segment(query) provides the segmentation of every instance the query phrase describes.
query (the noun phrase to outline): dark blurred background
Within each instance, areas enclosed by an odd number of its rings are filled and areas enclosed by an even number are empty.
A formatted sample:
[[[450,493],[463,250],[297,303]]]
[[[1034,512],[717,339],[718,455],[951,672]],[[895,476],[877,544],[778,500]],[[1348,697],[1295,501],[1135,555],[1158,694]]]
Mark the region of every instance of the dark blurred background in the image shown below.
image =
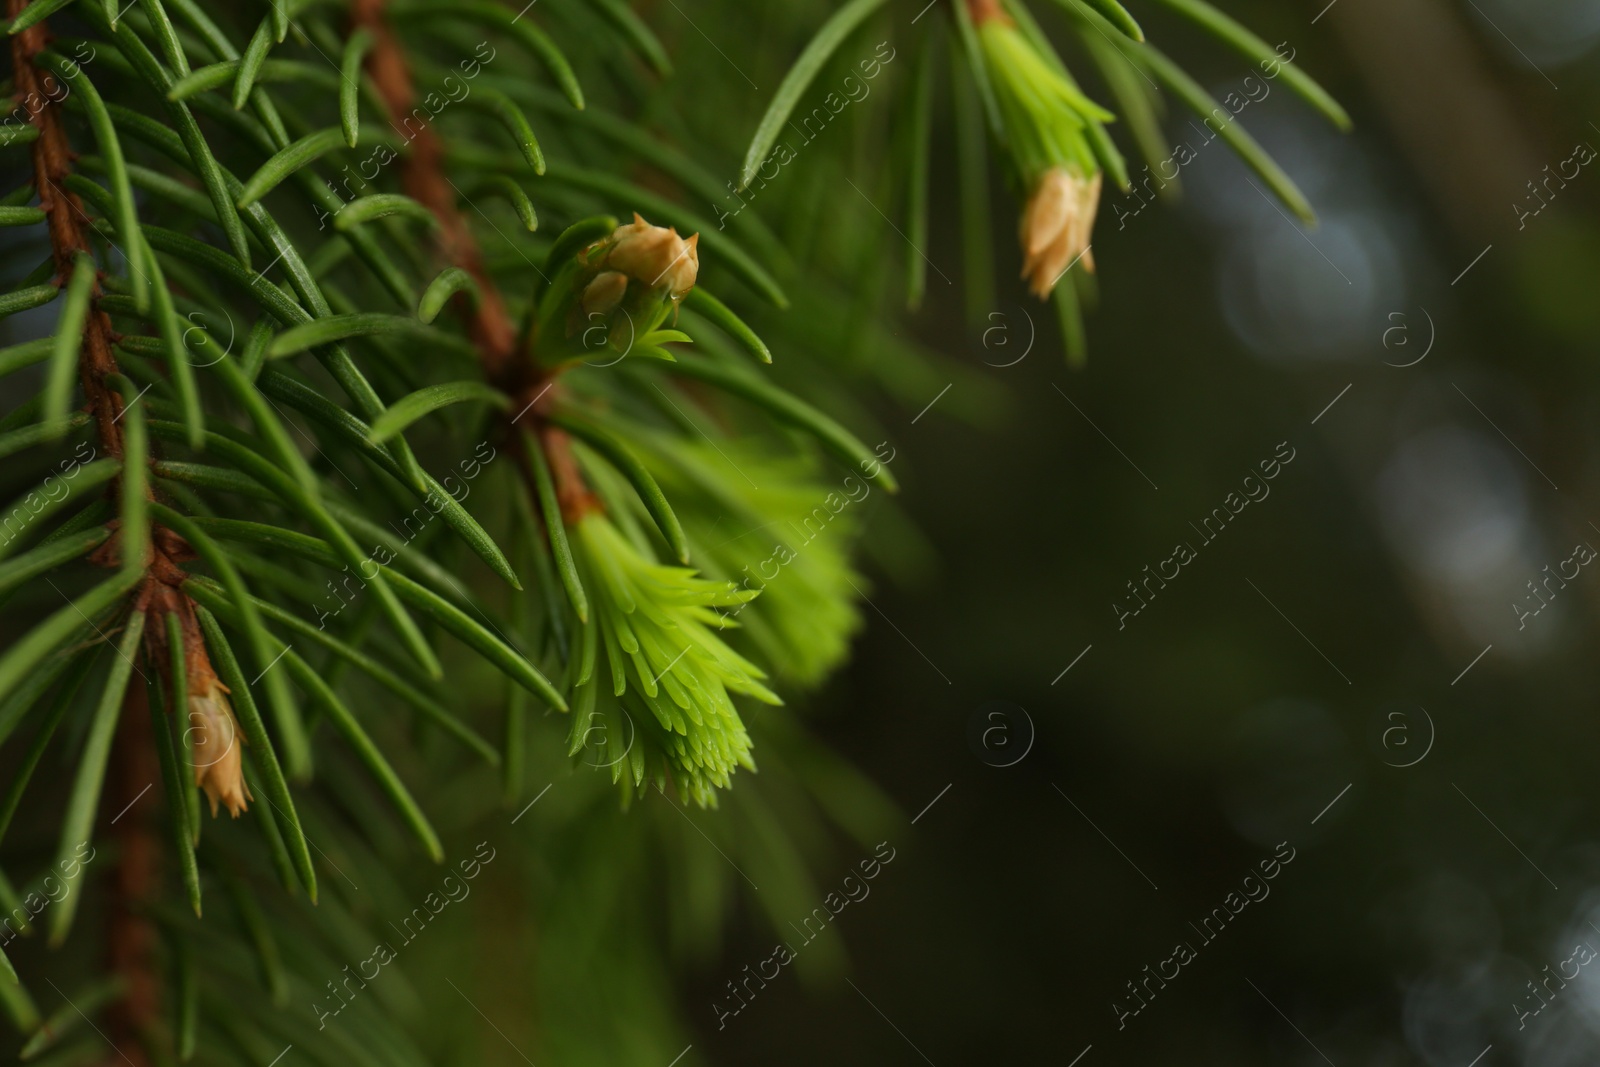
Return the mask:
[[[706,1060],[726,1064],[1098,1063],[1564,1065],[1600,1063],[1600,988],[1577,945],[1600,946],[1594,643],[1600,573],[1581,562],[1600,542],[1595,411],[1600,174],[1532,187],[1600,143],[1596,0],[1347,0],[1286,4],[1230,0],[1225,9],[1298,57],[1353,112],[1357,131],[1339,136],[1279,87],[1240,118],[1303,187],[1322,217],[1315,231],[1292,224],[1220,145],[1183,169],[1184,196],[1118,224],[1109,192],[1094,242],[1100,288],[1085,371],[1065,367],[1052,312],[1007,281],[997,307],[963,315],[953,167],[935,168],[929,305],[905,329],[1005,395],[1004,415],[970,420],[943,375],[880,414],[907,484],[901,499],[937,561],[915,581],[880,567],[854,665],[806,709],[824,738],[880,784],[909,818],[895,860],[833,924],[849,957],[848,980],[808,983],[785,972],[720,1030],[711,1002],[772,947],[769,926],[751,918],[679,997]],[[655,15],[681,52],[692,123],[729,167],[817,11],[762,8],[707,29],[725,55],[669,6]],[[1151,5],[1133,5],[1153,37],[1221,97],[1251,70]],[[801,158],[786,179],[843,210],[875,181],[868,130],[853,163]],[[1281,446],[1295,456],[1211,543],[1193,530]],[[1183,540],[1197,555],[1121,629],[1116,608]],[[695,98],[695,70],[731,60],[763,87],[745,100]],[[1230,903],[1241,910],[1212,941],[1194,927]],[[836,886],[860,858],[846,845],[818,884]],[[904,252],[890,224],[863,211],[855,220]],[[995,251],[1003,281],[1017,269],[1008,231]],[[1293,860],[1258,879],[1281,842]],[[1167,136],[1196,139],[1177,110]],[[997,219],[1016,208],[997,186]],[[920,3],[894,11],[901,32]]]

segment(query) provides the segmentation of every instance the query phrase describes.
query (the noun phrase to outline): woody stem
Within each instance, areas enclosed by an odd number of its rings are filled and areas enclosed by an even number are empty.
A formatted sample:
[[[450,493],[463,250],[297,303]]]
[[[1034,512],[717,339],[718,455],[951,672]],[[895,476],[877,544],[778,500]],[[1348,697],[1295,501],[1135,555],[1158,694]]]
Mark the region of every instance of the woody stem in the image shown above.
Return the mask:
[[[93,255],[87,236],[88,217],[76,195],[68,191],[63,184],[72,170],[72,154],[56,98],[45,87],[58,83],[54,75],[40,70],[34,60],[46,48],[48,36],[43,20],[12,38],[13,73],[17,96],[23,101],[39,134],[32,147],[35,186],[46,218],[58,285],[70,277],[79,255]],[[119,459],[123,452],[122,431],[119,422],[123,404],[121,395],[106,384],[106,378],[119,370],[112,351],[112,332],[109,317],[99,306],[100,288],[97,280],[86,323],[80,358],[80,379],[104,452]],[[8,16],[14,19],[26,5],[26,0],[6,0]]]
[[[123,997],[110,1007],[111,1040],[132,1067],[147,1067],[150,1062],[142,1040],[158,1022],[158,984],[152,955],[156,933],[144,907],[156,888],[159,846],[146,817],[135,803],[155,780],[158,772],[145,689],[141,683],[129,687],[115,735],[112,802],[124,810],[115,830],[119,840],[118,860],[110,875],[111,895],[107,942],[110,969],[124,981]],[[41,21],[11,38],[14,86],[39,134],[31,149],[35,188],[46,219],[57,285],[69,279],[80,256],[94,257],[89,240],[89,218],[78,198],[65,187],[74,159],[58,102],[64,98],[55,75],[40,70],[35,61],[48,44],[47,25]],[[103,454],[120,459],[124,454],[122,395],[106,381],[119,370],[114,354],[111,321],[99,302],[103,294],[97,279],[85,321],[78,366],[80,382]],[[165,531],[152,531],[157,562],[166,562],[162,548]],[[6,0],[7,14],[15,20],[28,0]]]
[[[973,25],[978,26],[992,19],[1001,19],[1010,24],[1010,17],[1005,11],[1000,0],[955,0],[955,2],[966,4]]]
[[[487,381],[511,395],[530,398],[516,407],[534,406],[527,416],[538,424],[537,439],[546,451],[565,511],[572,506],[578,514],[598,507],[598,502],[584,482],[566,434],[541,422],[539,409],[556,394],[547,377],[529,360],[518,356],[517,333],[503,299],[487,269],[482,251],[456,202],[458,191],[444,171],[444,146],[428,121],[416,122],[416,93],[403,47],[384,17],[385,0],[354,0],[353,23],[371,33],[373,41],[365,66],[386,106],[389,121],[397,131],[404,130],[411,148],[402,170],[402,184],[407,194],[429,208],[439,225],[439,254],[446,263],[465,269],[479,286],[476,304],[459,295],[453,305],[463,314]]]
[[[401,174],[406,194],[428,207],[439,224],[439,254],[444,261],[467,271],[478,285],[479,295],[476,305],[459,296],[455,305],[464,315],[487,379],[502,387],[515,372],[516,330],[503,300],[486,267],[480,248],[456,202],[456,188],[444,172],[444,146],[427,119],[418,124],[414,121],[416,99],[410,69],[401,44],[384,17],[384,0],[356,0],[353,9],[354,25],[367,29],[374,39],[365,66],[385,104],[391,125],[407,134],[410,150]]]
[[[143,907],[156,893],[159,870],[158,842],[149,817],[156,810],[145,795],[159,775],[146,686],[136,677],[127,689],[115,740],[117,759],[113,769],[113,804],[122,811],[115,828],[118,842],[117,862],[111,876],[113,890],[107,937],[110,968],[124,980],[123,997],[110,1009],[115,1044],[134,1067],[147,1067],[150,1062],[142,1041],[159,1019],[159,985],[154,958],[156,931]]]

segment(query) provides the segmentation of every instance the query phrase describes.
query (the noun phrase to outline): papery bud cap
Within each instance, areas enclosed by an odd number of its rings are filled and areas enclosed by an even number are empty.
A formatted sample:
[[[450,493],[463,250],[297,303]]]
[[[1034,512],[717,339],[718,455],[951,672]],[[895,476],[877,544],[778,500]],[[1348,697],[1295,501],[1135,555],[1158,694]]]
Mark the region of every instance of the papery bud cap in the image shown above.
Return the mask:
[[[698,272],[698,233],[684,240],[674,229],[651,225],[636,213],[633,222],[618,227],[614,232],[611,245],[603,254],[600,264],[652,289],[663,288],[674,302],[680,301],[695,285]]]
[[[242,774],[242,746],[244,742],[223,685],[206,671],[189,680],[197,688],[188,696],[189,740],[191,745],[196,785],[205,791],[213,817],[221,803],[235,819],[254,800]]]
[[[1080,258],[1086,270],[1095,270],[1091,249],[1092,231],[1102,187],[1102,177],[1099,172],[1087,177],[1066,167],[1055,167],[1045,173],[1036,184],[1021,218],[1020,239],[1024,257],[1022,276],[1028,280],[1031,291],[1041,299],[1047,299],[1060,277]]]

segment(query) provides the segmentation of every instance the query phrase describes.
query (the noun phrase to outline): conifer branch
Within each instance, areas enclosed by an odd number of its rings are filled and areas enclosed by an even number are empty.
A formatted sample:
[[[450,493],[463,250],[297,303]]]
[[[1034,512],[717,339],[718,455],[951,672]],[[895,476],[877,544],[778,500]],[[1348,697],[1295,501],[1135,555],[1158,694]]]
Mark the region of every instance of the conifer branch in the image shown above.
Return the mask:
[[[79,197],[67,188],[75,157],[67,136],[60,105],[64,97],[57,74],[42,70],[35,61],[50,40],[46,21],[40,20],[12,38],[13,75],[18,97],[30,110],[30,121],[40,131],[31,148],[35,187],[44,213],[55,267],[55,284],[65,285],[80,257],[96,260],[88,238],[90,219]],[[79,377],[102,452],[118,461],[124,457],[124,398],[110,380],[121,373],[112,345],[119,339],[101,302],[104,292],[97,273],[84,323],[79,359]],[[177,587],[187,576],[176,564],[188,556],[187,547],[169,531],[153,529],[146,564],[148,579],[136,602],[144,608],[157,593],[156,586]],[[114,541],[91,558],[107,566],[120,564]],[[8,17],[15,19],[26,5],[26,0],[7,0]],[[123,478],[119,475],[111,490],[114,497]],[[129,254],[130,270],[141,269]],[[37,110],[27,104],[30,100],[38,100]]]
[[[478,284],[479,294],[475,303],[459,298],[454,302],[467,313],[468,332],[479,349],[482,364],[490,383],[501,385],[510,371],[516,348],[516,331],[502,298],[487,269],[482,252],[457,204],[456,190],[444,171],[445,148],[429,120],[424,120],[410,139],[410,151],[403,166],[402,183],[407,194],[430,209],[439,224],[439,253],[448,265],[463,268]],[[417,101],[409,65],[403,47],[384,16],[384,0],[356,0],[353,6],[355,26],[366,29],[373,40],[364,64],[387,108],[389,123],[397,130],[411,130],[403,122],[413,114]]]
[[[693,201],[722,199],[716,175],[672,143],[690,128],[627,56],[665,70],[664,52],[629,0],[595,0],[549,13],[596,74],[590,98],[538,9],[483,0],[267,2],[7,0],[20,134],[34,172],[0,198],[0,225],[47,227],[50,257],[0,298],[0,317],[60,300],[55,337],[0,347],[0,377],[48,362],[0,433],[7,472],[45,478],[0,517],[0,599],[18,594],[19,635],[0,650],[0,745],[13,744],[0,787],[0,837],[29,802],[50,821],[63,765],[72,781],[55,826],[63,894],[0,917],[0,1006],[31,1061],[154,1064],[267,1062],[272,1056],[407,1065],[436,1059],[398,974],[358,997],[387,959],[329,960],[358,930],[386,940],[392,903],[419,885],[402,829],[440,858],[440,828],[463,831],[500,803],[539,825],[560,878],[523,880],[529,898],[504,940],[533,931],[547,944],[531,974],[543,1057],[641,1064],[674,1043],[652,971],[670,958],[650,916],[672,905],[671,939],[710,925],[693,900],[730,900],[745,857],[800,879],[822,824],[860,834],[889,804],[793,728],[750,713],[813,689],[845,660],[863,621],[855,557],[867,494],[896,487],[887,441],[873,450],[802,394],[846,403],[857,374],[906,398],[928,381],[929,354],[876,321],[878,259],[894,253],[836,205],[768,193],[786,241],[741,207],[710,222]],[[865,86],[901,51],[916,51],[916,74],[892,123],[914,133],[881,146],[906,200],[904,229],[914,250],[931,237],[928,185],[946,68],[972,120],[959,140],[975,245],[992,245],[991,166],[1012,182],[1030,275],[1075,323],[1101,187],[1129,185],[1106,109],[1087,96],[1020,0],[952,0],[856,64]],[[1197,83],[1151,47],[1117,0],[1057,0],[1091,61],[1135,90],[1117,113],[1159,128],[1140,72],[1204,115],[1217,111]],[[893,14],[887,0],[836,3],[777,90],[745,163],[788,165],[779,137],[847,41]],[[585,847],[613,828],[601,794],[714,808],[744,770],[734,822],[633,821],[652,875],[615,848]],[[77,913],[93,928],[50,967],[47,1019],[2,951],[45,906],[51,948],[66,944]],[[1163,0],[1275,77],[1290,63],[1198,0]],[[744,320],[718,272],[781,309],[789,303],[771,270],[805,272],[794,316]],[[557,219],[562,227],[504,255],[475,199],[491,191],[530,233]],[[553,804],[523,795],[540,750],[572,763]],[[767,376],[773,353],[756,328],[812,364],[795,394]],[[482,433],[488,440],[429,475],[411,450]],[[73,65],[43,23],[58,12],[86,37]],[[940,66],[937,16],[953,17],[964,62]],[[673,843],[686,831],[729,851],[709,868]],[[1260,171],[1276,174],[1228,116],[1219,131]],[[504,770],[497,782],[432,741],[437,734]],[[35,844],[23,840],[0,862],[0,899],[14,860],[28,876]],[[975,375],[942,406],[980,414]],[[467,497],[504,476],[514,481],[511,504]],[[249,819],[200,841],[207,810]],[[516,590],[478,588],[472,553]],[[641,1027],[594,1027],[596,1002]],[[107,848],[80,883],[79,843]],[[482,665],[456,674],[445,640]],[[717,293],[699,290],[702,237]],[[500,744],[480,733],[487,715],[503,714]],[[439,64],[464,38],[478,59]],[[70,427],[80,455],[51,456]],[[456,865],[467,882],[494,852]],[[319,902],[317,854],[332,875]],[[1285,74],[1327,112],[1326,95]],[[201,908],[215,886],[233,906]]]
[[[60,84],[56,75],[41,70],[34,60],[48,46],[47,24],[41,20],[12,38],[13,75],[17,97],[26,105],[31,99],[40,102],[36,111],[29,105],[31,123],[41,131],[31,147],[36,189],[46,218],[58,285],[65,285],[79,255],[94,257],[86,233],[88,218],[79,199],[64,186],[73,169],[73,157],[57,101],[47,87]],[[122,397],[106,383],[107,377],[119,371],[112,349],[113,333],[109,317],[98,304],[102,291],[97,277],[86,322],[79,370],[81,382],[103,451],[118,460],[124,455],[120,418],[123,406]],[[16,19],[26,5],[26,0],[7,0],[8,18]]]
[[[159,1021],[159,980],[155,966],[156,929],[147,909],[159,892],[160,845],[146,812],[137,803],[159,775],[145,684],[136,680],[124,694],[115,736],[112,803],[119,809],[117,860],[108,877],[111,893],[106,945],[109,970],[120,980],[120,995],[109,1007],[113,1042],[126,1061],[137,1067],[151,1064],[143,1042]],[[66,285],[81,257],[98,264],[89,239],[90,219],[80,199],[66,187],[75,160],[59,105],[65,97],[58,74],[41,69],[36,60],[49,44],[47,24],[42,20],[12,37],[13,78],[17,94],[39,132],[31,147],[35,187],[47,226],[57,285]],[[117,460],[125,459],[125,399],[113,381],[122,373],[112,349],[118,337],[100,301],[104,294],[97,266],[79,350],[78,375],[102,453]],[[134,610],[153,610],[157,618],[173,610],[192,621],[192,610],[177,588],[188,576],[177,563],[193,556],[184,542],[168,529],[152,526],[143,564],[144,578],[133,599]],[[90,559],[110,568],[123,565],[115,537]],[[7,0],[7,16],[15,20],[26,5],[26,0]],[[119,474],[109,491],[115,500],[125,475]],[[131,251],[129,269],[141,270]],[[146,495],[154,499],[146,479]]]
[[[488,382],[517,399],[514,411],[526,412],[540,428],[534,434],[550,463],[565,514],[570,506],[576,516],[601,506],[584,482],[572,452],[571,440],[563,431],[542,422],[541,412],[552,400],[554,371],[545,373],[520,354],[516,330],[478,244],[457,204],[457,190],[444,171],[444,145],[426,119],[412,138],[401,180],[407,195],[428,207],[438,222],[439,251],[447,266],[460,267],[472,277],[478,289],[472,298],[458,293],[451,302],[465,315],[470,337],[479,350],[480,362]],[[373,42],[364,62],[388,111],[389,122],[396,130],[413,128],[402,124],[414,117],[416,94],[403,46],[385,19],[385,0],[355,0],[354,25],[370,32]]]

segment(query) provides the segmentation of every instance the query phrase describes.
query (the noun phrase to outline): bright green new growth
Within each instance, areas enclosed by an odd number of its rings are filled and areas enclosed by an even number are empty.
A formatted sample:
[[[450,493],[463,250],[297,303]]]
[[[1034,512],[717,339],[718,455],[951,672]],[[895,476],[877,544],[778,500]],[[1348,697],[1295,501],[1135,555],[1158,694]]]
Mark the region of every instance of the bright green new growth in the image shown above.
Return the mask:
[[[1099,164],[1085,133],[1092,122],[1112,122],[1116,116],[1093,102],[1068,80],[1063,70],[1050,64],[1014,25],[995,17],[977,29],[995,85],[996,97],[1013,155],[1027,183],[1054,166],[1068,166],[1081,176],[1089,176],[1099,171]]]
[[[729,787],[732,773],[739,765],[754,771],[750,738],[729,693],[747,695],[770,705],[783,701],[762,683],[766,673],[726,644],[721,632],[736,624],[723,609],[741,606],[758,595],[731,582],[705,580],[687,568],[656,563],[622,535],[608,518],[592,513],[577,522],[580,566],[594,595],[590,623],[598,635],[584,634],[574,684],[578,709],[570,732],[574,751],[581,748],[592,724],[587,714],[601,691],[623,700],[623,708],[645,706],[651,718],[639,724],[651,754],[644,765],[634,762],[634,786],[669,775],[700,805],[715,805],[715,789]]]
[[[1086,357],[1082,301],[1093,289],[1083,278],[1093,259],[1082,257],[1083,270],[1065,271],[1058,255],[1041,259],[1038,217],[1030,217],[1043,177],[1056,167],[1076,180],[1094,183],[1091,196],[1077,197],[1072,215],[1091,224],[1101,195],[1098,177],[1103,170],[1117,189],[1128,192],[1134,184],[1128,161],[1107,125],[1120,118],[1148,170],[1167,162],[1168,149],[1157,116],[1162,90],[1205,120],[1286,207],[1310,226],[1316,218],[1304,194],[1234,117],[1190,75],[1149,42],[1137,19],[1117,0],[1056,0],[1052,6],[1065,16],[1070,33],[1115,99],[1120,114],[1100,106],[1081,90],[1071,70],[1079,61],[1063,59],[1025,0],[953,0],[940,6],[955,37],[954,102],[970,324],[981,329],[982,317],[998,305],[985,237],[1013,227],[995,225],[986,183],[992,157],[996,158],[1018,202],[1024,256],[1033,291],[1056,302],[1068,363],[1080,367]],[[932,120],[935,96],[922,85],[943,32],[937,19],[919,17],[916,67],[924,73],[898,97],[895,120],[911,133],[897,139],[888,156],[900,202],[891,208],[901,234],[914,235],[904,276],[906,305],[918,308],[926,286],[923,258],[929,230],[927,176],[934,165],[925,131]],[[877,13],[880,3],[860,0],[837,8],[818,28],[775,93],[746,151],[740,186],[748,186],[762,167],[805,89]],[[1350,126],[1347,114],[1313,79],[1243,26],[1202,0],[1160,0],[1232,51],[1251,59],[1267,77],[1283,76],[1287,85],[1342,130]],[[1071,263],[1089,250],[1088,227],[1061,221],[1061,231],[1073,230]],[[980,110],[988,138],[980,136],[973,111]],[[1060,222],[1059,211],[1038,216]]]
[[[816,685],[843,662],[862,620],[855,602],[865,582],[851,567],[851,548],[879,485],[864,475],[848,475],[830,485],[813,464],[772,455],[751,445],[723,444],[721,453],[702,443],[657,436],[650,442],[653,469],[657,469],[679,507],[697,566],[710,577],[727,578],[762,595],[727,615],[741,629],[729,640],[752,647],[780,678],[805,686]]]

